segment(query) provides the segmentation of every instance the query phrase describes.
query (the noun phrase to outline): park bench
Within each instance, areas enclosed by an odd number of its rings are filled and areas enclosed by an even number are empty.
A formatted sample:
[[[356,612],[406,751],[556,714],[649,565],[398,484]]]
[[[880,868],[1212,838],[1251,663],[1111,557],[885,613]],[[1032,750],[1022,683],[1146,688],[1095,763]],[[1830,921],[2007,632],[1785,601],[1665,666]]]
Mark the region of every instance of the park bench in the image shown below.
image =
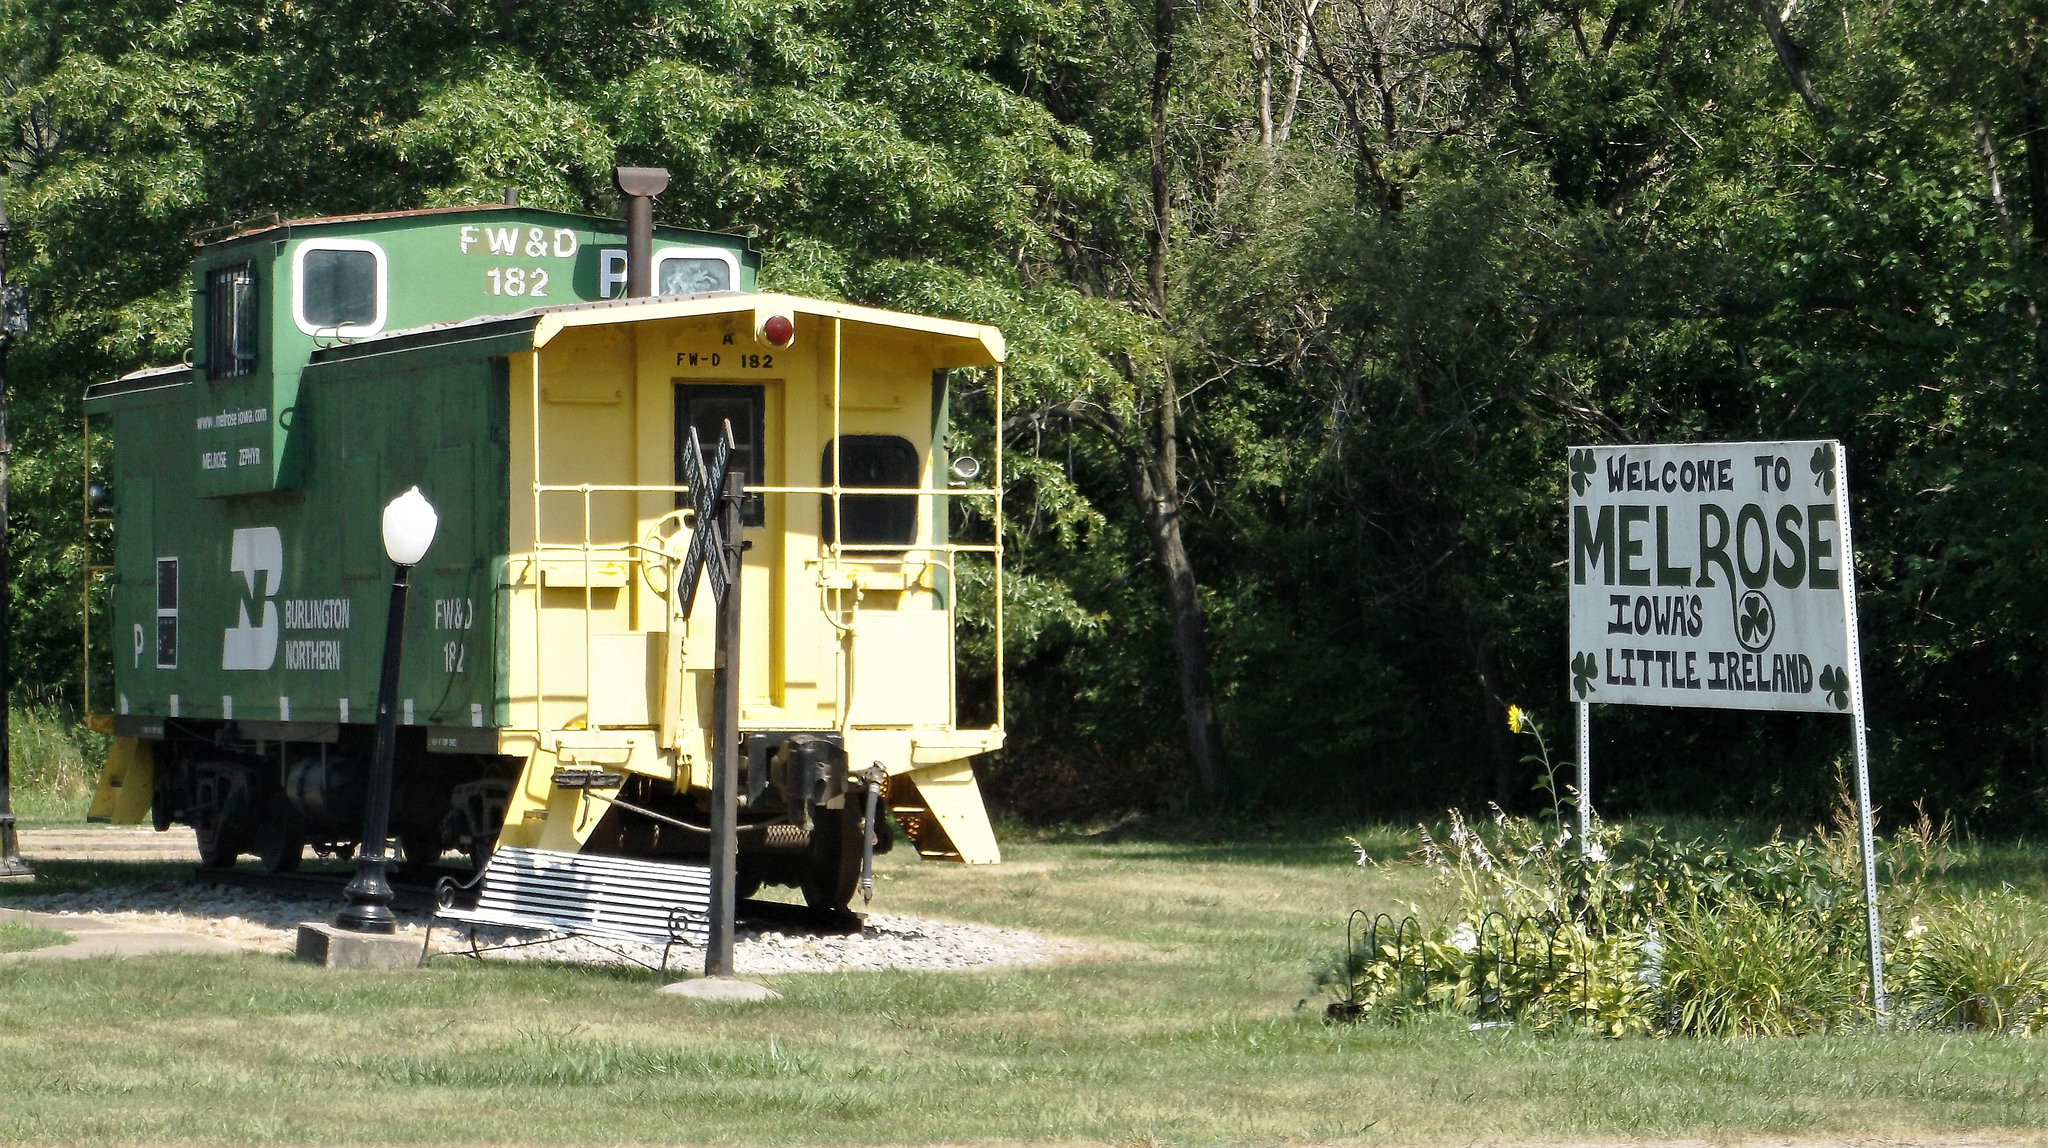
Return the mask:
[[[436,884],[436,906],[423,943],[420,964],[424,966],[432,956],[431,937],[435,925],[448,921],[468,926],[469,956],[480,957],[483,952],[543,943],[545,939],[478,946],[477,928],[491,926],[569,934],[586,938],[631,941],[664,946],[660,972],[665,975],[670,951],[678,944],[706,944],[709,924],[710,869],[706,866],[502,846],[480,873],[464,883],[444,877]],[[653,967],[626,952],[621,954],[647,967]]]

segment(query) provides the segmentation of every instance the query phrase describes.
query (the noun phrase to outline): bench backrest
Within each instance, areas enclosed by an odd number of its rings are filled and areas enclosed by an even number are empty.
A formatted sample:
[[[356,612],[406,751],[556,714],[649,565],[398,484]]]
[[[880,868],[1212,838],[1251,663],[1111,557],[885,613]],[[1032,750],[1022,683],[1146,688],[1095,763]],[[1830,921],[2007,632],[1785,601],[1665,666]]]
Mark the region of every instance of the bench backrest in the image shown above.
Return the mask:
[[[704,943],[708,934],[710,879],[709,866],[502,846],[493,856],[481,882],[479,898],[474,910],[449,915],[666,945],[672,939]],[[681,908],[689,923],[671,936],[672,911]]]

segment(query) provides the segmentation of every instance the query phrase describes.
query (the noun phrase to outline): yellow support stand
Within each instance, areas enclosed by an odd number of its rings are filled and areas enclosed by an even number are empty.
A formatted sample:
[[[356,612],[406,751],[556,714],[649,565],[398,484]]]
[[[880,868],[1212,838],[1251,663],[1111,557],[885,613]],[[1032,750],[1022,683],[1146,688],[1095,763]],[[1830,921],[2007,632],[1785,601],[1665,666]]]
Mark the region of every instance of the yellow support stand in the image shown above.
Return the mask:
[[[112,741],[87,818],[91,822],[122,824],[137,824],[149,817],[153,793],[153,758],[150,746],[136,738],[116,738]]]

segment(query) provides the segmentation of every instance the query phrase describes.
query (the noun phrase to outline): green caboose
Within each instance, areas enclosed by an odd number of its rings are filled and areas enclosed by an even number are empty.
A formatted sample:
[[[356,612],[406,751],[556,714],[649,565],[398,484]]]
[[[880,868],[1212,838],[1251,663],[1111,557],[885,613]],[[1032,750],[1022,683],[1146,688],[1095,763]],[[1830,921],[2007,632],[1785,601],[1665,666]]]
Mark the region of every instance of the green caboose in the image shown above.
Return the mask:
[[[960,480],[946,453],[947,384],[959,369],[1001,369],[1002,336],[988,327],[755,292],[758,258],[739,238],[664,228],[640,236],[646,264],[629,268],[630,238],[609,221],[508,206],[278,222],[203,243],[193,269],[194,361],[90,387],[87,416],[112,422],[114,550],[109,618],[112,697],[95,697],[116,737],[95,815],[193,824],[209,865],[253,851],[272,869],[295,866],[305,847],[345,852],[358,838],[389,572],[379,539],[379,509],[395,494],[417,485],[440,512],[440,532],[414,575],[402,677],[393,826],[414,866],[456,847],[481,857],[495,841],[660,856],[699,856],[709,795],[711,627],[680,616],[674,576],[689,535],[677,454],[689,431],[734,430],[748,488],[740,723],[749,774],[741,817],[742,883],[799,883],[813,900],[843,903],[851,889],[847,824],[864,785],[877,784],[923,854],[974,861],[997,859],[967,758],[1001,744],[999,680],[979,728],[961,728],[955,655],[961,579],[1001,583],[998,545],[950,538],[948,504],[975,499],[980,521],[999,522],[999,487]],[[618,298],[635,273],[653,295]]]

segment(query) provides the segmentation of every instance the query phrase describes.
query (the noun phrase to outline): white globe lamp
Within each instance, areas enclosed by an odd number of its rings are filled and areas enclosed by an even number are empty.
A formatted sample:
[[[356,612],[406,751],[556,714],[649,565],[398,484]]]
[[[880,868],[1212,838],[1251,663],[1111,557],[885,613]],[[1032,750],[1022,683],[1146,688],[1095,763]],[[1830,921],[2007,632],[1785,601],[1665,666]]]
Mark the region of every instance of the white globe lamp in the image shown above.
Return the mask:
[[[382,537],[387,556],[397,565],[410,567],[419,564],[432,542],[438,525],[438,514],[415,485],[386,505],[382,517]]]

